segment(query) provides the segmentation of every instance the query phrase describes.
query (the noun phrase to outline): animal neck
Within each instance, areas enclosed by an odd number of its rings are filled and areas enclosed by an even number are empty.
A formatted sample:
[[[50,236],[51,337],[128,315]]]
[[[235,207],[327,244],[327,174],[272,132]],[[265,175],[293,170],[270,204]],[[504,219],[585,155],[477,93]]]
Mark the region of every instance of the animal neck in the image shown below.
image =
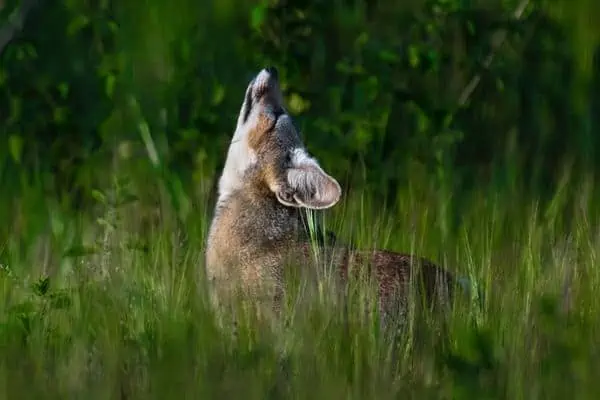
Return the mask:
[[[225,203],[227,199],[235,192],[243,188],[246,175],[251,168],[257,164],[257,158],[255,152],[249,147],[241,128],[238,127],[231,142],[221,176],[219,180],[217,205]]]
[[[286,208],[277,201],[277,200],[262,177],[261,171],[256,164],[248,165],[243,172],[234,169],[236,165],[234,161],[225,168],[220,180],[219,193],[215,208],[215,218],[220,214],[221,209],[225,208],[232,204],[243,204],[245,209],[251,205],[258,209],[262,207],[277,208]]]

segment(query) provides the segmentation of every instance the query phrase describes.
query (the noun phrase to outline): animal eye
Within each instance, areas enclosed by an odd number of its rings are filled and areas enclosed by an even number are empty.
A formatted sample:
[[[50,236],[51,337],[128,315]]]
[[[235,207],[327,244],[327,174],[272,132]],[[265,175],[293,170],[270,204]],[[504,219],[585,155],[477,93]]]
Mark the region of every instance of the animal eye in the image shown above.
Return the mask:
[[[292,167],[292,153],[287,151],[285,157],[284,162],[287,167]]]

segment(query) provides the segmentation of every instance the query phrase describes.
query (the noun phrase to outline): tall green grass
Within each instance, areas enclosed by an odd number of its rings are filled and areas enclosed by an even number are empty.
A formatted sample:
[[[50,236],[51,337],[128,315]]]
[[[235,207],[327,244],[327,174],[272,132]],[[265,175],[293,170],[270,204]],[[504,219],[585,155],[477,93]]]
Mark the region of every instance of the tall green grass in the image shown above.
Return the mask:
[[[400,190],[398,203],[384,207],[366,191],[351,194],[324,216],[327,227],[362,248],[378,247],[421,254],[478,283],[485,295],[480,313],[467,306],[457,306],[446,336],[439,336],[435,319],[427,323],[392,342],[380,335],[376,319],[361,314],[370,289],[359,285],[346,313],[324,292],[303,302],[289,299],[282,326],[273,330],[244,313],[235,332],[220,330],[206,297],[202,268],[204,241],[212,205],[207,203],[209,180],[183,191],[169,176],[122,179],[137,174],[109,174],[106,187],[93,193],[98,202],[91,210],[79,211],[45,193],[40,182],[21,180],[19,190],[0,194],[4,222],[0,247],[0,385],[2,398],[222,398],[484,398],[596,398],[600,390],[597,374],[600,358],[600,303],[596,297],[600,285],[596,254],[600,247],[598,231],[598,194],[591,179],[565,179],[549,204],[524,199],[519,190],[500,190],[494,183],[468,194],[445,193],[434,180],[417,175]]]

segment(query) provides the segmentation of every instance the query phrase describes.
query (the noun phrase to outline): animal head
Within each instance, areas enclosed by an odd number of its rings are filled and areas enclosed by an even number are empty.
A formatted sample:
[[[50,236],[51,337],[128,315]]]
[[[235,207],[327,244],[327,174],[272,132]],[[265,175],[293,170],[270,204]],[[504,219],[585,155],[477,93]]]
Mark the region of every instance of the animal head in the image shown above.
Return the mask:
[[[283,97],[280,87],[277,70],[271,67],[261,70],[248,85],[239,115],[235,132],[230,145],[224,170],[219,185],[219,197],[222,202],[234,191],[240,189],[247,180],[250,172],[254,173],[252,182],[268,189],[282,205],[292,207],[302,207],[312,209],[324,209],[336,205],[341,195],[341,189],[339,183],[322,169],[316,159],[309,155],[294,124],[283,103]]]

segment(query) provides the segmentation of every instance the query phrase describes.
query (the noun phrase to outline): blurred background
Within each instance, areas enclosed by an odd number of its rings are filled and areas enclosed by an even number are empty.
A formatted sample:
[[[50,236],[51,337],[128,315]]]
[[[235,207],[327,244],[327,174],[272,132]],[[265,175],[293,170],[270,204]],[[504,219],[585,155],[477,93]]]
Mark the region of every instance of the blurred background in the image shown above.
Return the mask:
[[[13,193],[25,181],[35,180],[52,196],[66,196],[74,207],[86,207],[93,189],[108,183],[111,169],[135,166],[138,174],[148,167],[148,179],[168,173],[189,197],[191,188],[210,194],[223,161],[246,85],[256,71],[269,63],[279,68],[287,101],[308,146],[347,190],[367,190],[393,204],[398,190],[412,175],[427,179],[455,193],[491,182],[540,197],[551,192],[567,167],[571,173],[596,171],[599,167],[600,79],[600,3],[594,0],[493,0],[247,1],[154,0],[125,2],[76,0],[2,0],[1,4],[0,126],[0,173],[3,193]]]

